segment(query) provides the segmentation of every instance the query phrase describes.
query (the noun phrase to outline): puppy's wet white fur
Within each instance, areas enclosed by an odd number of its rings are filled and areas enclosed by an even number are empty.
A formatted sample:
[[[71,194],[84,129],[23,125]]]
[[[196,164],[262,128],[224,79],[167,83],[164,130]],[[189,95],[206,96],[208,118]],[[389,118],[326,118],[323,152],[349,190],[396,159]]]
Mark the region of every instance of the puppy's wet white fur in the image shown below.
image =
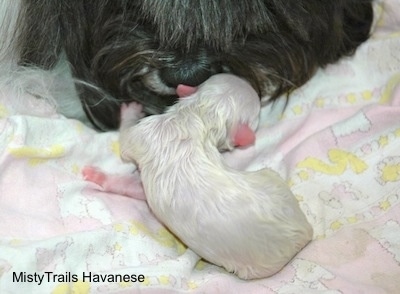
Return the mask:
[[[232,134],[239,123],[248,124],[253,131],[257,129],[260,103],[256,93],[248,83],[237,77],[227,74],[220,74],[212,77],[199,87],[196,93],[179,101],[164,114],[147,117],[135,125],[136,115],[129,118],[126,111],[122,115],[120,142],[122,160],[136,162],[140,170],[142,181],[149,206],[158,218],[189,247],[203,258],[236,274],[243,279],[249,279],[267,277],[276,273],[296,255],[312,239],[312,230],[291,191],[278,174],[268,168],[253,172],[237,171],[226,166],[219,151],[233,149]]]

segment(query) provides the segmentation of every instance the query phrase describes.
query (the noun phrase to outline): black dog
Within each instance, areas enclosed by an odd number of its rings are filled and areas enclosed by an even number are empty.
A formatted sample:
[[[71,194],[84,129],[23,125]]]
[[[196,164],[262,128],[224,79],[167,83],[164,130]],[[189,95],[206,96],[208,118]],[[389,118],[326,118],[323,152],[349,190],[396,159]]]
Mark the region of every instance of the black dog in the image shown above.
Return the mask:
[[[23,0],[20,21],[19,47],[21,54],[20,64],[52,68],[64,51],[76,78],[83,83],[77,83],[81,101],[88,116],[97,127],[104,129],[118,128],[121,102],[135,100],[143,104],[146,112],[150,114],[160,113],[176,99],[175,89],[178,84],[198,85],[215,73],[229,72],[246,78],[261,95],[273,99],[305,83],[319,67],[338,60],[341,56],[352,54],[357,46],[368,38],[373,15],[371,0],[169,0],[70,0],[66,1],[44,0]]]

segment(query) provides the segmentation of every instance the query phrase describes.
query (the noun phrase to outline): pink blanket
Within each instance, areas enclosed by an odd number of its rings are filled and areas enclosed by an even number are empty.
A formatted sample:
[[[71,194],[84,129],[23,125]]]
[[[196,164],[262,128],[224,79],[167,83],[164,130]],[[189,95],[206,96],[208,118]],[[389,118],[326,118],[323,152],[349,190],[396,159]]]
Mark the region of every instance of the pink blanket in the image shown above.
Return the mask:
[[[175,293],[179,292],[214,293],[396,293],[400,286],[400,0],[386,0],[375,2],[376,22],[371,39],[360,47],[355,55],[319,71],[311,81],[293,93],[286,107],[283,99],[264,108],[255,146],[245,150],[238,150],[225,156],[231,165],[241,169],[254,170],[267,166],[279,172],[289,183],[314,229],[314,240],[279,273],[269,278],[245,282],[217,267],[202,260],[166,230],[150,212],[145,202],[103,192],[98,185],[83,181],[81,170],[86,165],[93,165],[113,173],[130,173],[136,167],[120,162],[117,132],[98,133],[79,122],[58,115],[47,103],[26,95],[26,110],[12,107],[12,94],[7,87],[0,89],[0,293]]]

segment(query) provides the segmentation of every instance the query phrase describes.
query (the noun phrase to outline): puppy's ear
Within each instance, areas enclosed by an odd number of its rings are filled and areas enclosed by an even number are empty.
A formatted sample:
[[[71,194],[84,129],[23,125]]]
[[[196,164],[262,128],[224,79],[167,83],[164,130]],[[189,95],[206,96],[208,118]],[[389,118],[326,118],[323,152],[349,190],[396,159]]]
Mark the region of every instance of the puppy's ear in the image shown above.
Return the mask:
[[[179,84],[176,89],[176,93],[180,99],[191,95],[195,93],[197,91],[197,87],[188,86],[188,85]]]
[[[235,146],[240,147],[245,147],[254,144],[256,139],[255,132],[246,124],[241,123],[234,129],[233,136],[233,142]]]

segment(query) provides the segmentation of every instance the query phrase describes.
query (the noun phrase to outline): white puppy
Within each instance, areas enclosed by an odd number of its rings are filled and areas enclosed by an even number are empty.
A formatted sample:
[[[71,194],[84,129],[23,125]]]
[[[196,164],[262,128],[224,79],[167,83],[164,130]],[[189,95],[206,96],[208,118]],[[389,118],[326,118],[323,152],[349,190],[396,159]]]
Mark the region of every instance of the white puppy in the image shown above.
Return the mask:
[[[147,117],[135,123],[140,116],[140,107],[137,103],[122,107],[122,118],[120,138],[122,160],[136,162],[140,171],[143,186],[149,206],[157,217],[190,248],[205,259],[220,266],[244,279],[263,278],[276,273],[312,239],[312,229],[301,210],[294,196],[279,175],[268,168],[253,172],[237,171],[226,166],[220,151],[233,149],[235,145],[248,145],[254,141],[254,132],[258,125],[260,103],[256,93],[246,81],[229,74],[220,74],[212,77],[199,87],[195,93],[182,99],[164,114]]]
[[[226,74],[220,74],[212,77],[198,88],[197,92],[181,100],[164,114],[145,118],[136,124],[140,107],[134,104],[122,109],[122,119],[120,139],[122,160],[135,162],[139,168],[144,189],[149,206],[158,218],[188,246],[206,260],[223,267],[244,279],[267,277],[277,272],[302,248],[312,239],[312,229],[299,207],[298,203],[288,187],[276,173],[268,169],[252,172],[236,171],[226,166],[219,151],[230,150],[236,145],[245,145],[252,142],[252,134],[257,128],[260,108],[259,99],[256,93],[248,83],[237,77]]]

